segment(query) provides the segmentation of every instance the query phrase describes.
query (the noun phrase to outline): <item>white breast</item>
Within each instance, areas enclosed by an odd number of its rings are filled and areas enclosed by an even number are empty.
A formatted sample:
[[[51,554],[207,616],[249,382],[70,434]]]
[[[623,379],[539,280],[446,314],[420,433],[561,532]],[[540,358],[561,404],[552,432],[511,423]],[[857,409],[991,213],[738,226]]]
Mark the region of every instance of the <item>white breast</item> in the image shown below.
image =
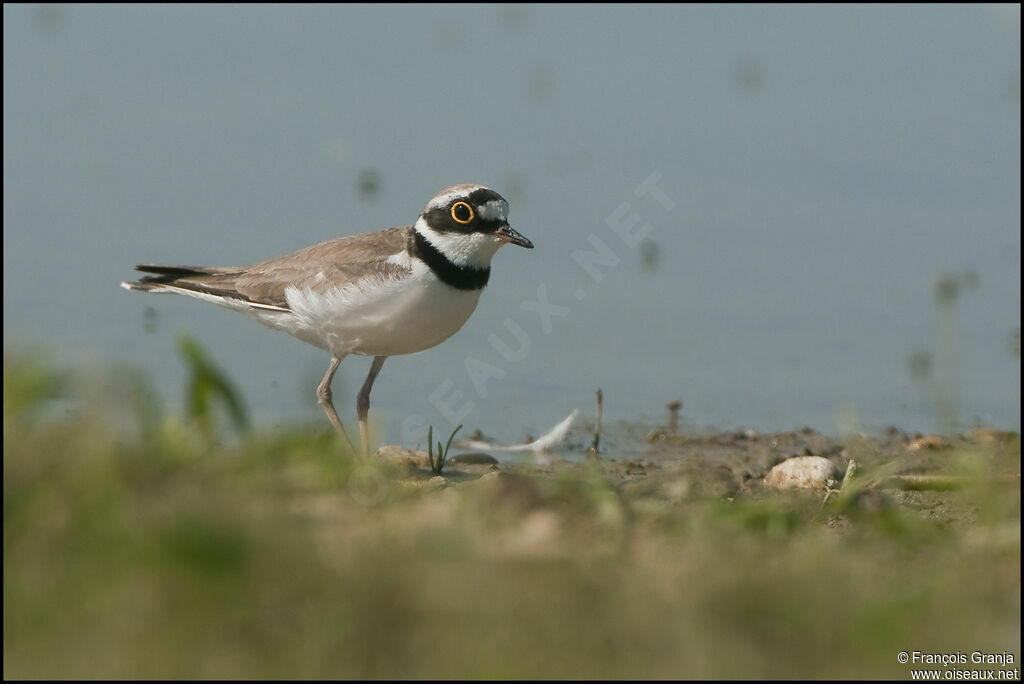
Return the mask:
[[[401,278],[368,277],[353,284],[316,293],[308,289],[288,288],[284,294],[292,312],[285,314],[252,312],[265,324],[284,330],[309,343],[328,350],[337,357],[352,353],[363,355],[384,356],[414,353],[435,346],[458,331],[475,309],[482,290],[463,291],[448,286],[439,280],[425,263],[402,254],[392,258],[411,269],[411,274]]]

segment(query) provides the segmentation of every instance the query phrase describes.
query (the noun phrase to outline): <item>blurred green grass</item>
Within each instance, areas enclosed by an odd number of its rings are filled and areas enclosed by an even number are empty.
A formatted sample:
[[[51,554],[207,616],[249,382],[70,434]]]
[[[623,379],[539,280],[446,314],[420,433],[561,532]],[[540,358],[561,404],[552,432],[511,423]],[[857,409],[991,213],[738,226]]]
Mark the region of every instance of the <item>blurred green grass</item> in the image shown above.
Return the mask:
[[[979,483],[940,501],[970,512],[969,521],[953,525],[928,506],[858,507],[846,500],[823,512],[820,499],[763,493],[729,499],[692,492],[669,477],[621,482],[609,462],[566,464],[549,470],[509,466],[481,477],[454,478],[441,490],[380,462],[359,468],[342,456],[328,425],[231,435],[161,410],[138,375],[125,370],[91,375],[54,368],[38,355],[4,356],[4,678],[699,678],[907,678],[909,669],[895,659],[900,650],[1020,652],[1020,538],[1019,439],[996,455],[980,447],[950,456],[950,464]],[[994,486],[986,476],[995,458],[1019,474],[1014,486]],[[354,481],[374,484],[370,498]]]

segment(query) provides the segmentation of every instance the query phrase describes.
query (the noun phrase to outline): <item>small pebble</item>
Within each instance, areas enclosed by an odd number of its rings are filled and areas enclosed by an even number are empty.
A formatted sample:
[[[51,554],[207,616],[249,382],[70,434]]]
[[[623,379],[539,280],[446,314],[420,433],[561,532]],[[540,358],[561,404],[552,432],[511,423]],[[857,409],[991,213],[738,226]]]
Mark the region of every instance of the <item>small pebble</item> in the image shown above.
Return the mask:
[[[938,449],[946,446],[945,441],[940,437],[936,435],[927,435],[913,440],[905,446],[907,451],[915,451],[927,449]]]
[[[469,452],[471,453],[457,454],[448,458],[448,463],[463,465],[493,465],[499,463],[496,458],[488,454],[480,452]]]
[[[777,489],[825,489],[835,485],[839,479],[839,474],[832,462],[825,458],[817,456],[801,456],[788,459],[774,466],[765,478],[765,485]]]

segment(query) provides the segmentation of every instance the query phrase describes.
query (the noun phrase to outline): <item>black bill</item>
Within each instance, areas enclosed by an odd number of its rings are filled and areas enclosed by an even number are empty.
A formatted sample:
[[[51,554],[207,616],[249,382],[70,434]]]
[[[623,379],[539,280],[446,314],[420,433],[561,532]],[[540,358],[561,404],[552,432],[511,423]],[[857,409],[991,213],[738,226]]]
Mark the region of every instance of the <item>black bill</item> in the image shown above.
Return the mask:
[[[502,224],[496,231],[496,236],[500,239],[506,242],[527,248],[535,247],[531,241],[507,224]]]

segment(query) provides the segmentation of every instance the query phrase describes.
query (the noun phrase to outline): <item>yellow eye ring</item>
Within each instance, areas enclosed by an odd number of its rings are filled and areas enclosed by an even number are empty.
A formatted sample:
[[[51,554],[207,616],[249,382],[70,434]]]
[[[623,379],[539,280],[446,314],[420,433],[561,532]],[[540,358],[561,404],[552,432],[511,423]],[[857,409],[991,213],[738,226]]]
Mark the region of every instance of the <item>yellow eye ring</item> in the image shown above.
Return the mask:
[[[475,213],[471,206],[465,202],[460,201],[453,204],[450,210],[451,217],[455,222],[463,225],[468,224],[473,221],[475,217]]]

